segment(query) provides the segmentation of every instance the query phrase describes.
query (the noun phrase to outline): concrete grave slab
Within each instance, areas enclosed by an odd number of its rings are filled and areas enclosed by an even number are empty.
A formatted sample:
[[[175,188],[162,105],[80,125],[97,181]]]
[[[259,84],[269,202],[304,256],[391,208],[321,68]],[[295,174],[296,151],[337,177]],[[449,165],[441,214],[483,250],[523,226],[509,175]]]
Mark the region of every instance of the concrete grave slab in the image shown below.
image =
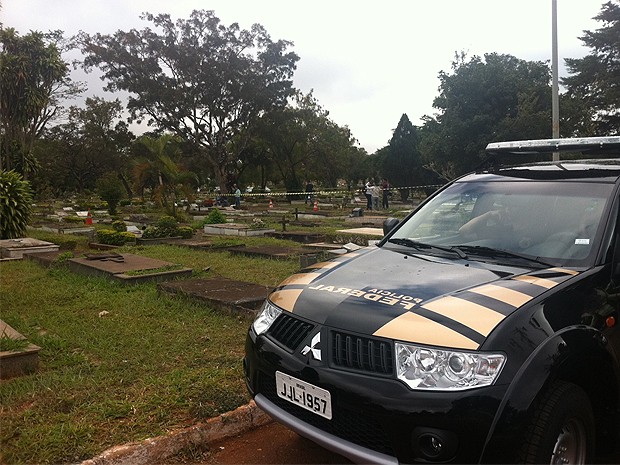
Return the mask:
[[[0,240],[0,258],[23,258],[24,254],[48,252],[58,251],[59,247],[58,245],[48,242],[32,238],[19,238],[15,239],[10,239]]]
[[[382,228],[363,227],[359,228],[345,229],[339,230],[336,232],[342,233],[362,235],[380,236],[381,238],[384,234]]]
[[[6,379],[31,374],[37,370],[39,363],[39,355],[40,347],[30,343],[22,349],[15,351],[0,351],[0,379]],[[26,338],[5,322],[0,319],[0,337],[5,337],[16,340],[25,340]]]
[[[237,281],[222,277],[201,279],[200,278],[166,282],[158,284],[158,291],[173,295],[179,295],[203,301],[218,309],[242,311],[252,313],[256,312],[273,289],[269,287],[247,282]]]
[[[191,276],[192,270],[189,268],[183,268],[164,271],[157,271],[168,267],[172,267],[176,264],[164,261],[132,254],[120,254],[113,252],[99,253],[88,254],[83,258],[75,258],[67,260],[68,267],[72,271],[83,275],[92,276],[99,276],[110,277],[128,283],[135,283],[149,281],[158,281]],[[151,274],[145,273],[138,275],[131,275],[126,273],[133,271],[147,271],[154,270]]]

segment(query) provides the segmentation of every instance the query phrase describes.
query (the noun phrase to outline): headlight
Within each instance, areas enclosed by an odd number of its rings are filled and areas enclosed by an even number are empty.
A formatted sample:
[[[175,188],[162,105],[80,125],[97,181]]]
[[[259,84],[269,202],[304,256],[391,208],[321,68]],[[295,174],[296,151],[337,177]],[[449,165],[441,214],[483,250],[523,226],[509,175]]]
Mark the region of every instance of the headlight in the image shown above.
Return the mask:
[[[395,346],[397,358],[397,377],[413,389],[436,390],[461,390],[484,386],[492,384],[499,374],[505,362],[505,356],[501,354],[483,353],[471,353],[436,349],[396,342]]]
[[[282,310],[272,304],[266,299],[261,311],[253,323],[253,328],[257,335],[261,334],[268,330],[269,328],[280,314],[281,314]]]

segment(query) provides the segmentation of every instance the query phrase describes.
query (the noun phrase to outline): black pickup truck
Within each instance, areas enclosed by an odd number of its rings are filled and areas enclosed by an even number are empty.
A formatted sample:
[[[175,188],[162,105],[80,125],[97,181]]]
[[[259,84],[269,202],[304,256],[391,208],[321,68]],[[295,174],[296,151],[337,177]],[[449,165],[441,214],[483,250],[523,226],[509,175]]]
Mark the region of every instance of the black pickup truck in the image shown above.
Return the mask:
[[[402,221],[391,219],[384,224],[385,237],[377,244],[304,269],[284,281],[270,295],[248,333],[244,363],[245,381],[258,406],[293,430],[359,463],[591,463],[599,457],[618,457],[620,433],[620,162],[620,137],[601,137],[490,143],[486,151],[496,158],[562,153],[563,161],[534,162],[510,166],[494,164],[459,178],[437,191]]]

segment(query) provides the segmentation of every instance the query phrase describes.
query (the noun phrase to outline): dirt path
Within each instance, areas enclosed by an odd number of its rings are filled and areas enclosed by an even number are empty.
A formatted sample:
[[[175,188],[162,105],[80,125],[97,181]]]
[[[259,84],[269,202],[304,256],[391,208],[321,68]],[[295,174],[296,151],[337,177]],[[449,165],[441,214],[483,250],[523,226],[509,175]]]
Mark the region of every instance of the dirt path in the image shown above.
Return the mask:
[[[348,464],[352,462],[341,456],[333,453],[302,437],[276,422],[273,422],[245,434],[220,442],[212,444],[208,451],[188,451],[182,456],[178,456],[174,459],[159,465],[170,465],[187,463],[198,464],[306,464]]]

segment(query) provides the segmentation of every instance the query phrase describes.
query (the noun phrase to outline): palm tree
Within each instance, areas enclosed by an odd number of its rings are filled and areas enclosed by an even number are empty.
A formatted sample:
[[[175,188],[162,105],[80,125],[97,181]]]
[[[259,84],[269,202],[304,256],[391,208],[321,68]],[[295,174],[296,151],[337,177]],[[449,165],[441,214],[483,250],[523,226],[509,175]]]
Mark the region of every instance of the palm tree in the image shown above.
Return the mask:
[[[165,208],[167,212],[175,216],[177,193],[182,191],[191,201],[194,191],[194,187],[197,183],[197,175],[185,169],[175,161],[180,155],[178,144],[178,138],[168,133],[157,138],[149,136],[142,136],[135,142],[144,148],[144,155],[138,158],[135,163],[133,169],[134,186],[144,195],[144,189],[152,188],[151,195],[152,199]]]

